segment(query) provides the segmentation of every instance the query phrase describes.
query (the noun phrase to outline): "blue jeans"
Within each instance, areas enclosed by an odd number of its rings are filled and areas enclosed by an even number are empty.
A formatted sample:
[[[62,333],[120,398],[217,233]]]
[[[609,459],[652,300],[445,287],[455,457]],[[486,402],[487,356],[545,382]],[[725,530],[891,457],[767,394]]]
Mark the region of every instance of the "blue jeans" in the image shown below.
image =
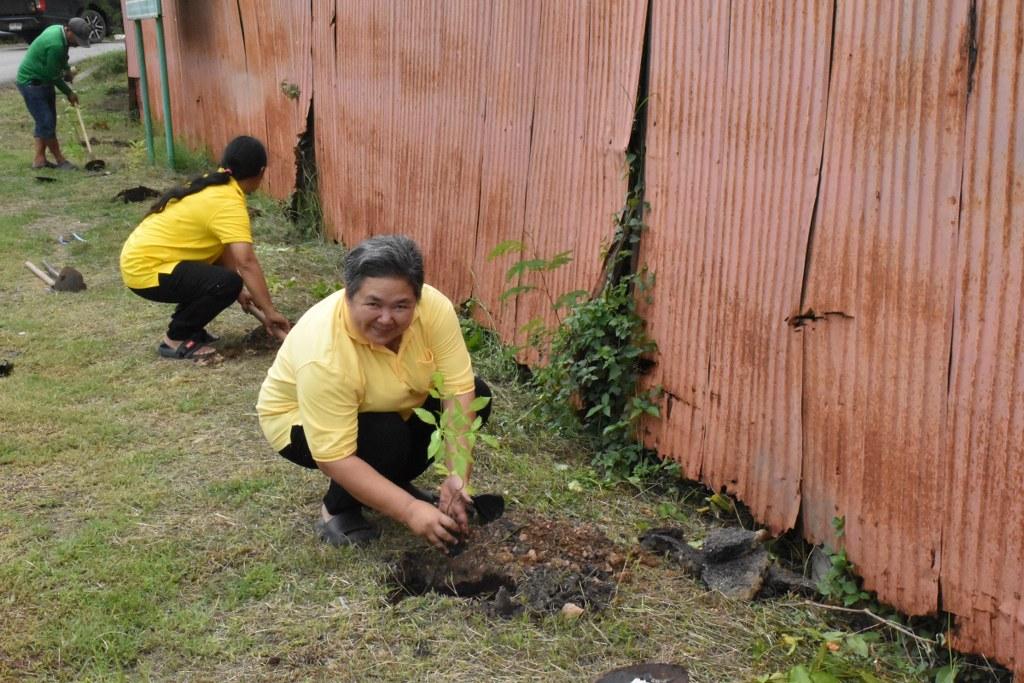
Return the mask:
[[[56,139],[56,122],[55,89],[53,85],[25,85],[18,83],[17,87],[23,97],[27,107],[35,122],[34,137],[44,139]]]

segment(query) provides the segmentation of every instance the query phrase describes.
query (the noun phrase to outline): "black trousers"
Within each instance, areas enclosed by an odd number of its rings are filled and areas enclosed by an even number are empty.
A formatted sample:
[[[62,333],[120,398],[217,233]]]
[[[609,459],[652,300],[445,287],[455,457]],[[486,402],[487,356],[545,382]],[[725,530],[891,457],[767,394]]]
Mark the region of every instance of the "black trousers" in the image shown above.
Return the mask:
[[[386,413],[360,413],[358,417],[357,455],[390,481],[400,485],[410,482],[425,471],[430,463],[427,456],[429,441],[434,428],[413,415],[406,421],[396,412]],[[302,426],[296,425],[291,428],[291,442],[279,454],[292,462],[306,468],[318,469],[309,449]],[[361,506],[360,502],[339,484],[332,480],[323,499],[327,512],[332,515]],[[475,396],[491,396],[491,390],[483,380],[475,377]],[[431,396],[421,406],[438,416],[441,409],[441,402]],[[490,402],[476,414],[487,424],[492,406]]]
[[[198,262],[185,261],[178,264],[171,273],[158,275],[158,286],[131,290],[147,300],[163,303],[178,303],[166,332],[169,339],[177,341],[185,341],[202,331],[205,326],[237,299],[243,286],[243,281],[237,273],[224,267]]]

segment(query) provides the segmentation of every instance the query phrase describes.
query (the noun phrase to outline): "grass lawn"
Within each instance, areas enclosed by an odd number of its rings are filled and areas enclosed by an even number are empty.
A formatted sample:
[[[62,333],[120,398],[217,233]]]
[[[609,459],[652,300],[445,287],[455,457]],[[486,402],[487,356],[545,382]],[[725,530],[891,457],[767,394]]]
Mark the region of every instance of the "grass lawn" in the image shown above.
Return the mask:
[[[392,604],[387,600],[389,566],[398,554],[422,543],[386,520],[383,540],[365,549],[334,549],[317,543],[311,531],[325,483],[321,475],[290,465],[271,450],[258,428],[253,402],[273,353],[241,353],[211,368],[159,359],[155,350],[171,308],[144,301],[123,287],[117,267],[120,246],[148,205],[115,201],[117,192],[140,184],[162,190],[207,166],[201,154],[184,154],[179,174],[146,163],[140,126],[128,118],[123,58],[108,55],[82,65],[77,85],[95,153],[106,161],[110,175],[31,170],[31,123],[16,89],[0,89],[0,330],[0,358],[15,365],[0,387],[0,681],[137,681],[588,681],[615,667],[643,661],[675,662],[689,668],[692,682],[755,681],[802,664],[810,670],[820,652],[849,666],[828,665],[841,680],[931,681],[944,660],[890,629],[873,627],[882,637],[861,653],[838,646],[853,630],[799,597],[737,604],[710,592],[666,562],[634,562],[607,611],[571,619],[558,616],[489,617],[475,601],[429,594]],[[510,507],[575,523],[593,522],[627,554],[650,526],[682,525],[697,537],[718,520],[699,509],[706,493],[695,486],[604,484],[576,440],[550,431],[533,416],[530,392],[490,353],[478,358],[478,371],[495,386],[495,415],[489,428],[501,448],[479,452],[477,489],[504,492]],[[262,212],[253,224],[259,253],[278,307],[294,319],[336,285],[342,247],[297,238],[278,201],[259,195],[250,202]],[[22,265],[27,260],[74,266],[85,275],[87,292],[53,294]],[[234,306],[211,327],[230,345],[257,326]],[[74,116],[61,99],[59,134],[72,161],[85,163]],[[997,680],[997,673],[975,666],[976,680]],[[72,231],[85,239],[60,244]],[[776,680],[803,680],[798,672]]]

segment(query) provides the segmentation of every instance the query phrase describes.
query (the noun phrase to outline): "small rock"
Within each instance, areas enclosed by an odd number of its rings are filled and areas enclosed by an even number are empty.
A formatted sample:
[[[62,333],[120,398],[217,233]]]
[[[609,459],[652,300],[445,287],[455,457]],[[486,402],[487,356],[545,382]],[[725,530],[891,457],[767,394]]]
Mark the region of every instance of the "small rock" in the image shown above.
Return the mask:
[[[718,528],[710,531],[703,544],[703,550],[706,560],[711,563],[724,562],[746,554],[758,547],[768,538],[768,532],[764,530],[751,531],[740,528]]]
[[[764,583],[764,578],[771,561],[768,551],[760,547],[752,552],[725,562],[708,564],[703,570],[701,577],[709,589],[717,591],[732,599],[750,601],[759,593]]]
[[[565,617],[571,619],[575,619],[584,613],[584,609],[574,603],[568,602],[563,605],[561,609],[561,614]]]

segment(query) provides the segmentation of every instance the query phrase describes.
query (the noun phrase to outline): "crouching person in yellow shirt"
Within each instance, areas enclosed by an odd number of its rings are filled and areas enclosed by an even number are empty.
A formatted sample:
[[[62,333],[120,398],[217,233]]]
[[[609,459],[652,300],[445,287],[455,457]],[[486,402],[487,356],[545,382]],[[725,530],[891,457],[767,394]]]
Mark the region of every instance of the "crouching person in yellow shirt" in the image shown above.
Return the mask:
[[[436,413],[446,408],[428,394],[435,371],[472,421],[469,405],[477,395],[490,396],[490,389],[474,373],[452,301],[424,282],[423,258],[417,245],[407,237],[387,235],[371,238],[354,247],[345,258],[344,288],[309,309],[286,338],[260,390],[257,409],[263,431],[274,449],[294,463],[310,469],[318,468],[331,480],[315,527],[320,538],[334,545],[362,544],[378,538],[381,530],[363,516],[363,505],[400,522],[441,551],[456,542],[455,534],[468,532],[467,483],[457,475],[449,475],[440,485],[438,505],[410,482],[428,468],[427,448],[433,428],[411,413],[418,406]],[[485,422],[491,410],[488,403],[478,414]]]
[[[151,301],[177,304],[165,336],[157,348],[162,357],[194,360],[214,354],[214,349],[208,345],[218,339],[205,329],[206,325],[236,300],[245,308],[254,306],[264,313],[266,332],[275,336],[290,329],[290,322],[274,308],[260,264],[255,253],[246,196],[256,191],[262,183],[267,162],[266,148],[256,137],[238,136],[225,147],[219,171],[194,178],[188,185],[171,189],[159,198],[142,221],[128,237],[121,252],[120,263],[123,282],[136,294]]]

